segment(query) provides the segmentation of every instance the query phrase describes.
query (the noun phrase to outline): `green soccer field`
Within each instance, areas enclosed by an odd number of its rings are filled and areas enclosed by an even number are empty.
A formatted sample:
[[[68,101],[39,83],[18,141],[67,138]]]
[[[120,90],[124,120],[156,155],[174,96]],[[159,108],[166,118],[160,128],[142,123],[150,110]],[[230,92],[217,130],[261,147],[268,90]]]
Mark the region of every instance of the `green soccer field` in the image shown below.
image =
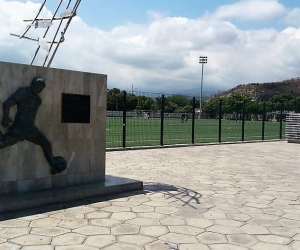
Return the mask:
[[[126,119],[126,147],[141,146],[151,146],[160,145],[160,134],[161,122],[160,118],[150,118],[134,117]],[[192,121],[191,119],[183,123],[178,119],[172,118],[164,118],[163,145],[184,144],[192,144]],[[195,143],[204,143],[219,142],[219,120],[215,119],[197,119],[195,122]],[[123,147],[123,126],[121,117],[107,117],[106,142],[106,148]],[[242,141],[242,121],[222,120],[221,131],[221,142],[227,142]],[[262,140],[262,121],[245,121],[244,138],[245,141],[258,140]],[[280,122],[265,122],[264,140],[280,139]],[[282,128],[282,136],[284,139],[285,125],[283,121]]]

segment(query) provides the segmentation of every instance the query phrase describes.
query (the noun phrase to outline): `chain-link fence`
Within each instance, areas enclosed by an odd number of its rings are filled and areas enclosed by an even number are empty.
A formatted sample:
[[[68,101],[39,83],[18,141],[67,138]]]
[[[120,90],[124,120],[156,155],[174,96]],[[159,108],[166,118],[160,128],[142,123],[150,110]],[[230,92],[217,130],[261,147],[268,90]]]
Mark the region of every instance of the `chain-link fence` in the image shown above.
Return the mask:
[[[119,93],[114,100],[110,95],[108,99],[106,145],[107,148],[123,147],[150,146],[185,144],[224,142],[282,139],[286,136],[284,135],[285,127],[285,113],[287,112],[282,104],[273,105],[266,105],[266,102],[258,101],[241,100],[229,104],[224,102],[222,98],[216,99],[214,104],[209,106],[204,103],[203,110],[199,110],[199,101],[195,97],[191,97],[178,95],[165,95],[150,93],[127,93],[123,91]]]

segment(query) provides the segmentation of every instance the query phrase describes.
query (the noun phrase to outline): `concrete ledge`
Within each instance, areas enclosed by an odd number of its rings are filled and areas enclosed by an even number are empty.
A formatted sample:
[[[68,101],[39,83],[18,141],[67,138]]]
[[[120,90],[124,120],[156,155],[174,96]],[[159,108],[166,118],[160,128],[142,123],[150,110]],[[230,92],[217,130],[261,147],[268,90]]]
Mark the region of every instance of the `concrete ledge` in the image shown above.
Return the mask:
[[[81,185],[77,186],[58,189],[46,190],[34,192],[4,196],[0,196],[0,213],[5,212],[9,212],[33,208],[65,202],[73,201],[92,197],[101,196],[143,189],[143,182],[135,180],[125,178],[110,176],[106,176],[104,182]]]

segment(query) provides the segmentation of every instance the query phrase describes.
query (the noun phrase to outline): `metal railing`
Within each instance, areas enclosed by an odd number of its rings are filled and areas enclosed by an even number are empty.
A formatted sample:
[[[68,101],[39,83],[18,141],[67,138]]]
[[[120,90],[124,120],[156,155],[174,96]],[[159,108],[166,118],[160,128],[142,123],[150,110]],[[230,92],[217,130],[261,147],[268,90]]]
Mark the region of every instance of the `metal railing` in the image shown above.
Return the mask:
[[[279,104],[280,110],[276,111],[266,110],[266,106],[263,102],[263,109],[255,114],[247,113],[247,107],[246,102],[237,104],[234,112],[230,113],[224,113],[224,105],[220,98],[217,112],[213,114],[206,112],[201,114],[197,109],[195,97],[191,99],[191,112],[186,113],[187,119],[180,119],[181,113],[172,113],[166,112],[165,95],[161,95],[156,106],[157,110],[132,110],[127,107],[127,95],[124,91],[124,96],[118,101],[119,109],[121,106],[121,111],[114,111],[108,110],[107,115],[106,148],[117,148],[138,147],[189,144],[216,143],[244,141],[260,141],[285,138],[285,126],[283,106]]]

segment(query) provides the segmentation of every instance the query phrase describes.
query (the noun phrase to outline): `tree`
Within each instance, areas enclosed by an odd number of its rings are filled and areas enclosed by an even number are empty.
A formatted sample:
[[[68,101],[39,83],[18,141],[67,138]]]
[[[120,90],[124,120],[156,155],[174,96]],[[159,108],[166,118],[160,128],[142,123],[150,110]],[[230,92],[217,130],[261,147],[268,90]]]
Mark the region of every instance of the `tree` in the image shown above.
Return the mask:
[[[219,110],[219,104],[220,98],[216,97],[215,98],[211,98],[208,100],[204,102],[203,109],[204,112],[207,113],[209,118],[217,118],[217,117]]]
[[[181,95],[170,95],[172,96],[168,96],[165,101],[165,112],[170,113],[181,113],[185,111],[183,110],[190,109],[186,106],[188,106],[190,101],[188,97]]]
[[[192,113],[193,111],[193,106],[189,104],[183,107],[183,112],[186,113]]]
[[[152,110],[154,110],[158,112],[161,111],[162,105],[162,97],[156,97],[154,100],[154,102],[152,106]]]
[[[138,97],[136,95],[129,93],[127,95],[126,102],[126,106],[127,110],[133,111],[134,110],[135,110],[138,103]]]
[[[185,96],[181,95],[171,95],[166,98],[166,102],[171,102],[176,103],[179,107],[183,107],[189,104],[189,98]]]
[[[144,96],[138,96],[137,99],[138,100],[137,103],[136,110],[151,110],[152,107],[154,103],[154,100],[152,98]]]
[[[224,99],[224,105],[222,106],[222,110],[226,113],[230,114],[235,112],[238,113],[242,113],[243,102],[244,104],[244,101],[246,106],[250,101],[251,103],[251,99],[250,95],[237,93],[232,93],[231,95]]]
[[[119,110],[119,105],[121,101],[120,100],[122,95],[120,89],[116,88],[112,88],[114,89],[109,89],[107,92],[107,110],[111,110],[116,111],[114,110]]]
[[[276,95],[270,98],[269,103],[268,101],[268,106],[271,111],[279,111],[281,107],[282,104],[284,108],[284,109],[288,111],[294,111],[295,109],[296,104],[295,101],[295,97],[291,95],[282,94],[280,95]]]
[[[248,119],[252,117],[249,117],[249,113],[250,114],[256,115],[257,120],[258,119],[258,115],[263,113],[263,102],[257,101],[252,100],[251,102],[247,103],[247,105],[245,107],[245,111],[248,117]]]

